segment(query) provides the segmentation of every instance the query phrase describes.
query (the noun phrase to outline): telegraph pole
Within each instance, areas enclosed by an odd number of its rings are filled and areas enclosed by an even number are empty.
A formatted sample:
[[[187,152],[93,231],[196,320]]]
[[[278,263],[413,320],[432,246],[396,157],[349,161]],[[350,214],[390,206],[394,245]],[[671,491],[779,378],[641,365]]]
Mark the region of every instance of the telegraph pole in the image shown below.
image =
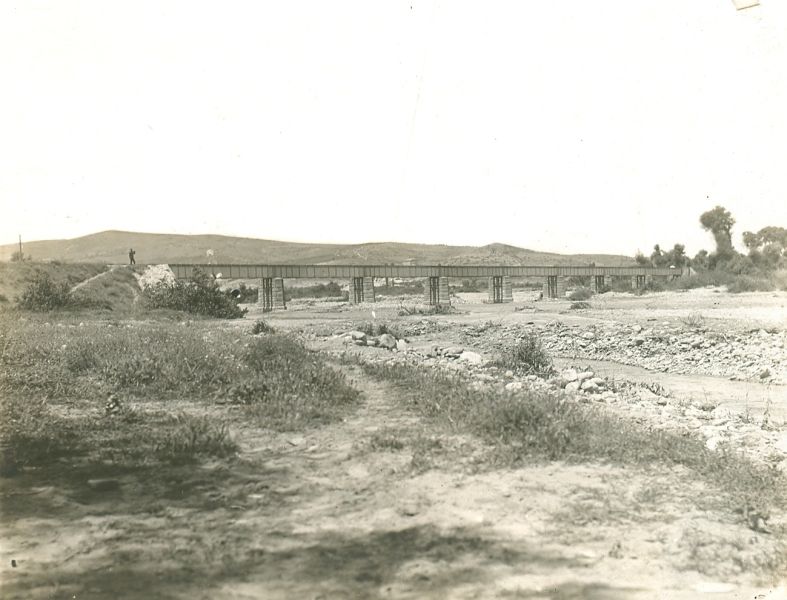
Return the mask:
[[[22,251],[22,247],[21,234],[19,234],[19,253],[20,263],[23,257]]]

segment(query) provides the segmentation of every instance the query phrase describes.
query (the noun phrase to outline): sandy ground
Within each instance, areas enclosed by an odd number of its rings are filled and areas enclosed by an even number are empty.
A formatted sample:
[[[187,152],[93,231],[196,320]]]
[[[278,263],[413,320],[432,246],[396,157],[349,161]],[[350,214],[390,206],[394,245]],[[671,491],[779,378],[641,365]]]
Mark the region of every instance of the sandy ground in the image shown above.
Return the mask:
[[[0,591],[3,598],[224,598],[245,599],[436,598],[745,599],[785,597],[779,581],[757,575],[758,567],[784,551],[774,535],[755,531],[715,500],[714,493],[681,469],[635,469],[596,464],[529,464],[514,468],[494,468],[494,449],[473,438],[439,431],[396,403],[396,390],[346,368],[364,397],[359,408],[342,422],[293,434],[276,434],[249,425],[237,414],[233,431],[243,450],[231,464],[215,463],[158,473],[154,479],[143,471],[120,474],[120,489],[106,492],[89,491],[82,482],[97,473],[65,472],[61,466],[1,481],[0,497],[5,515],[0,533]],[[703,290],[697,293],[614,299],[580,319],[644,320],[677,318],[698,309],[717,327],[785,327],[785,294],[760,294],[747,299]],[[279,330],[342,330],[344,321],[392,318],[399,300],[348,309],[316,304],[264,316]],[[447,324],[439,337],[450,342],[454,325],[496,319],[574,319],[561,303],[542,303],[527,317],[510,306],[477,304],[465,296],[461,314],[434,318]],[[661,373],[658,380],[699,403],[709,395],[735,406],[741,394],[758,384]],[[646,379],[652,375],[639,368],[598,364],[621,378]],[[226,324],[243,329],[261,315],[255,310],[243,321]],[[225,407],[203,407],[198,410],[232,410]]]

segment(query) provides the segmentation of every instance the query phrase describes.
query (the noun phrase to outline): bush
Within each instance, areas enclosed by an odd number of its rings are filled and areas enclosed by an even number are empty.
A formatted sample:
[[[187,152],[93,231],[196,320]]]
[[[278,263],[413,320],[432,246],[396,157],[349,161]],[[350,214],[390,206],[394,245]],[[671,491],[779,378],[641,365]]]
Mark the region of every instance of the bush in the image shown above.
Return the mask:
[[[588,309],[591,308],[591,304],[589,302],[583,301],[575,301],[577,302],[572,302],[569,308],[572,310]]]
[[[544,349],[540,340],[535,334],[527,334],[525,337],[501,352],[496,362],[497,366],[521,374],[533,374],[547,376],[553,372],[552,359]]]
[[[576,301],[584,301],[588,300],[593,296],[593,292],[590,288],[584,287],[580,287],[573,290],[568,296],[569,300]]]
[[[256,335],[264,333],[274,333],[275,329],[265,321],[261,319],[257,319],[252,328],[252,334]]]
[[[147,306],[151,308],[160,308],[176,310],[205,315],[210,317],[231,319],[243,317],[248,310],[239,307],[235,298],[221,291],[217,283],[201,270],[195,268],[190,279],[186,281],[177,280],[173,282],[161,281],[143,289],[143,297]]]
[[[19,307],[26,310],[41,311],[48,311],[67,307],[71,302],[71,295],[69,286],[66,282],[56,283],[51,279],[48,273],[42,272],[36,274],[33,280],[24,290],[18,301]]]

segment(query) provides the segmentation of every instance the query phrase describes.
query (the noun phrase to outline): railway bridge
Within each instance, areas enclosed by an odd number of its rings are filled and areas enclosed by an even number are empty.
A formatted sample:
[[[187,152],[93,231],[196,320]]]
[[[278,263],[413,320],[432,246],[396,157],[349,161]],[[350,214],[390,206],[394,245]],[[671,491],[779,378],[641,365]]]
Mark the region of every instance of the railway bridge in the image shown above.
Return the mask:
[[[182,279],[190,277],[194,267],[215,275],[221,274],[222,279],[259,279],[259,304],[266,310],[285,309],[284,280],[302,278],[337,280],[349,280],[349,299],[350,303],[375,302],[374,279],[389,278],[425,278],[425,302],[432,305],[450,305],[448,278],[488,278],[488,303],[513,302],[511,277],[541,278],[543,282],[543,297],[548,299],[565,298],[568,277],[583,277],[589,279],[591,289],[596,291],[609,284],[612,278],[626,278],[634,289],[643,287],[653,278],[671,279],[686,275],[690,272],[687,268],[658,268],[638,266],[610,267],[584,266],[540,266],[438,265],[434,266],[384,265],[278,265],[256,264],[169,264],[176,278]]]

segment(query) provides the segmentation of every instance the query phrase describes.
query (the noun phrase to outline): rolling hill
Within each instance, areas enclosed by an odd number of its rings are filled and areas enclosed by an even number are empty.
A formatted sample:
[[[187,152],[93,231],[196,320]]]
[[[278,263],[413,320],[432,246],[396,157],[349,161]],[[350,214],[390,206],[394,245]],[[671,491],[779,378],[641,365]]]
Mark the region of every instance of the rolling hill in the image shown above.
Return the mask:
[[[592,263],[601,266],[620,266],[634,263],[633,258],[619,255],[591,254],[567,255],[540,252],[502,244],[492,244],[480,247],[416,244],[388,242],[347,245],[333,244],[309,244],[215,235],[154,234],[117,231],[107,231],[72,239],[25,242],[23,252],[37,261],[58,261],[121,264],[127,262],[128,249],[132,247],[136,250],[136,260],[139,264],[180,263],[206,263],[208,249],[213,250],[213,262],[220,263],[274,264],[424,264],[467,265],[474,264],[497,265],[586,265]],[[0,261],[7,261],[18,248],[16,244],[0,245]]]

